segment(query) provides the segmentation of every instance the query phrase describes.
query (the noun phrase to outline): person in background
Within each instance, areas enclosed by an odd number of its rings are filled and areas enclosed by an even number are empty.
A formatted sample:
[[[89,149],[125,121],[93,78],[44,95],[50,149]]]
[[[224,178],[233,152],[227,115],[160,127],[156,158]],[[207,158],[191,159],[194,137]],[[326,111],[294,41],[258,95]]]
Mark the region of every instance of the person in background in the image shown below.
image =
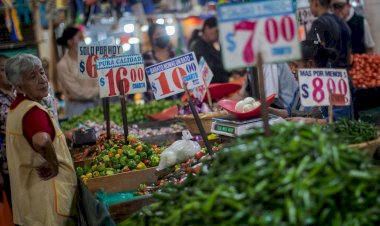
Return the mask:
[[[350,65],[351,59],[351,33],[350,29],[346,23],[341,19],[334,14],[330,12],[330,6],[331,0],[309,0],[311,13],[317,18],[312,24],[311,28],[308,34],[306,39],[320,42],[323,46],[327,48],[336,50],[338,54],[338,59],[330,63],[333,68],[346,68]]]
[[[58,82],[65,97],[65,117],[71,118],[76,115],[83,113],[86,109],[96,107],[99,94],[99,87],[97,79],[81,79],[80,74],[78,60],[78,45],[83,39],[83,35],[81,31],[74,27],[67,27],[64,31],[62,35],[57,41],[58,44],[68,48],[64,55],[57,64]]]
[[[298,80],[298,70],[302,68],[327,68],[328,62],[337,58],[337,54],[335,50],[326,48],[316,41],[306,40],[301,43],[302,59],[292,62],[294,70],[293,72],[296,79]],[[269,112],[275,115],[279,116],[283,118],[289,118],[290,121],[296,121],[294,122],[302,121],[308,123],[319,123],[324,124],[327,122],[328,114],[328,107],[305,107],[301,105],[300,94],[298,88],[295,93],[293,101],[290,105],[286,110],[280,109],[269,108]],[[345,107],[333,107],[333,112],[334,120],[338,120],[341,118],[351,118],[352,115],[350,106]]]
[[[373,54],[375,45],[372,35],[370,31],[368,21],[362,16],[357,14],[351,6],[349,0],[332,0],[332,6],[333,12],[347,23],[351,30],[352,52],[354,54],[362,54],[364,53]]]
[[[149,26],[148,31],[148,35],[151,47],[151,49],[143,53],[144,66],[146,67],[168,60],[175,57],[175,51],[172,47],[170,40],[170,38],[166,32],[166,29],[164,25],[154,23]],[[150,100],[154,99],[154,94],[153,96],[152,90],[149,83],[147,83],[148,87],[147,88],[147,93],[145,96],[145,100]],[[176,95],[171,98],[177,98]]]
[[[203,28],[202,26],[201,32],[198,32],[199,38],[196,37],[198,31],[194,31],[192,36],[192,40],[190,40],[189,46],[189,50],[194,52],[196,56],[198,61],[203,57],[209,66],[212,71],[214,75],[212,79],[211,83],[224,83],[229,82],[230,74],[224,69],[220,51],[213,46],[218,42],[218,36],[217,19],[214,17],[210,17],[204,21]]]
[[[28,54],[20,54],[7,60],[5,67],[6,76],[17,92],[16,98],[11,105],[8,113],[6,125],[6,149],[10,178],[12,197],[13,219],[15,224],[22,225],[74,225],[73,217],[75,212],[73,208],[74,196],[76,191],[77,181],[73,164],[66,142],[65,138],[58,125],[55,118],[40,104],[41,100],[48,95],[48,82],[40,60],[35,56]]]
[[[175,52],[170,41],[170,38],[166,32],[165,26],[160,24],[154,24],[156,23],[149,25],[148,33],[151,49],[143,53],[143,57],[145,66],[146,67],[165,61],[175,57]]]
[[[4,55],[0,55],[0,195],[4,189],[7,196],[7,200],[11,206],[11,194],[9,176],[7,161],[6,154],[6,144],[5,140],[6,128],[6,121],[8,113],[8,110],[15,97],[14,91],[12,85],[8,81],[5,74],[5,64],[8,57]]]

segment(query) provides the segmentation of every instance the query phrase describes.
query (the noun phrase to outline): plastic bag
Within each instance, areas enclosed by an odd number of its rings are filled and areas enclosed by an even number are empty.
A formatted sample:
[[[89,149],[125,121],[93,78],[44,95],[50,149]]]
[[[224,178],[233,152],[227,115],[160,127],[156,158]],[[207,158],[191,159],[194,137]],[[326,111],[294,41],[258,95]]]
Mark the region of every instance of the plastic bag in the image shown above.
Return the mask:
[[[3,190],[2,197],[2,202],[0,202],[0,225],[3,226],[14,226],[13,222],[11,209],[7,200],[5,192]]]
[[[191,140],[193,138],[189,131],[183,131],[182,134],[182,140],[177,141],[163,151],[160,156],[160,162],[157,168],[157,170],[161,170],[174,165],[185,161],[193,157],[196,153],[200,151],[201,149],[200,145],[196,142]]]

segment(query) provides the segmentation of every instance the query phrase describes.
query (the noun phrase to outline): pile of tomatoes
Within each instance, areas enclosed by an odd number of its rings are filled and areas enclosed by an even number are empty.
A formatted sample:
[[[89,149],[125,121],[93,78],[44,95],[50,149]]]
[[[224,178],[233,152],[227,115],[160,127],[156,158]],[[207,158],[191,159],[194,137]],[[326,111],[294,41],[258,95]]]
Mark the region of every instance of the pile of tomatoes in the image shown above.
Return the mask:
[[[357,88],[369,88],[376,87],[380,86],[380,55],[368,55],[364,54],[360,55],[358,54],[354,54],[353,59],[353,67],[350,69],[349,74],[352,77],[354,86]]]

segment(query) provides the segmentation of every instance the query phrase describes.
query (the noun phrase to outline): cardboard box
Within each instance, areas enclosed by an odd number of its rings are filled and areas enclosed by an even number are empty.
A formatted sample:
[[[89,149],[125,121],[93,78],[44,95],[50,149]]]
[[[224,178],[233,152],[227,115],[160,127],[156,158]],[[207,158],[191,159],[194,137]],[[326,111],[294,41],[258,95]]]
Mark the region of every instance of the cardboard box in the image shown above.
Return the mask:
[[[146,183],[153,183],[157,181],[159,177],[155,174],[156,170],[156,167],[152,167],[146,169],[127,172],[125,173],[121,173],[108,176],[98,177],[89,179],[87,183],[88,188],[91,192],[95,192],[99,189],[103,189],[104,193],[115,193],[125,191],[138,190],[139,184]]]

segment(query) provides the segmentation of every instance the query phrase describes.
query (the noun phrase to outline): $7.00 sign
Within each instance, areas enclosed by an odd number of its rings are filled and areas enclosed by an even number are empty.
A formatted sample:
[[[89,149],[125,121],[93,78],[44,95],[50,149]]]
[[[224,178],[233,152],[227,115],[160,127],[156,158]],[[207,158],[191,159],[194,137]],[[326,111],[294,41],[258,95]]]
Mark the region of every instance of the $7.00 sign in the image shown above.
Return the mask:
[[[122,50],[121,46],[111,45],[87,45],[83,42],[79,44],[78,51],[78,56],[79,70],[80,78],[85,79],[97,79],[98,77],[98,73],[96,69],[96,63],[99,58],[101,58],[118,55],[122,53],[123,50]]]
[[[125,94],[130,94],[146,92],[146,77],[145,77],[143,60],[142,55],[123,55],[105,58],[102,58],[97,61],[97,68],[99,75],[100,97],[109,97],[118,95],[121,93],[119,88],[120,81],[122,82],[124,89]]]
[[[298,38],[297,25],[294,6],[292,0],[274,0],[272,1],[260,1],[244,3],[222,5],[218,7],[217,11],[219,19],[218,23],[224,67],[229,70],[233,69],[246,67],[255,65],[257,60],[257,54],[261,53],[264,63],[287,61],[291,59],[296,59],[300,57],[300,50]]]
[[[187,88],[192,89],[204,84],[202,77],[200,76],[198,63],[193,52],[153,65],[145,69],[155,97],[157,100],[171,96],[180,93],[184,91],[183,82],[187,83]]]
[[[350,105],[351,100],[350,89],[348,78],[347,71],[343,69],[300,69],[298,73],[299,84],[301,103],[304,107],[311,106],[328,106],[330,103],[330,92],[331,90],[333,105]]]

